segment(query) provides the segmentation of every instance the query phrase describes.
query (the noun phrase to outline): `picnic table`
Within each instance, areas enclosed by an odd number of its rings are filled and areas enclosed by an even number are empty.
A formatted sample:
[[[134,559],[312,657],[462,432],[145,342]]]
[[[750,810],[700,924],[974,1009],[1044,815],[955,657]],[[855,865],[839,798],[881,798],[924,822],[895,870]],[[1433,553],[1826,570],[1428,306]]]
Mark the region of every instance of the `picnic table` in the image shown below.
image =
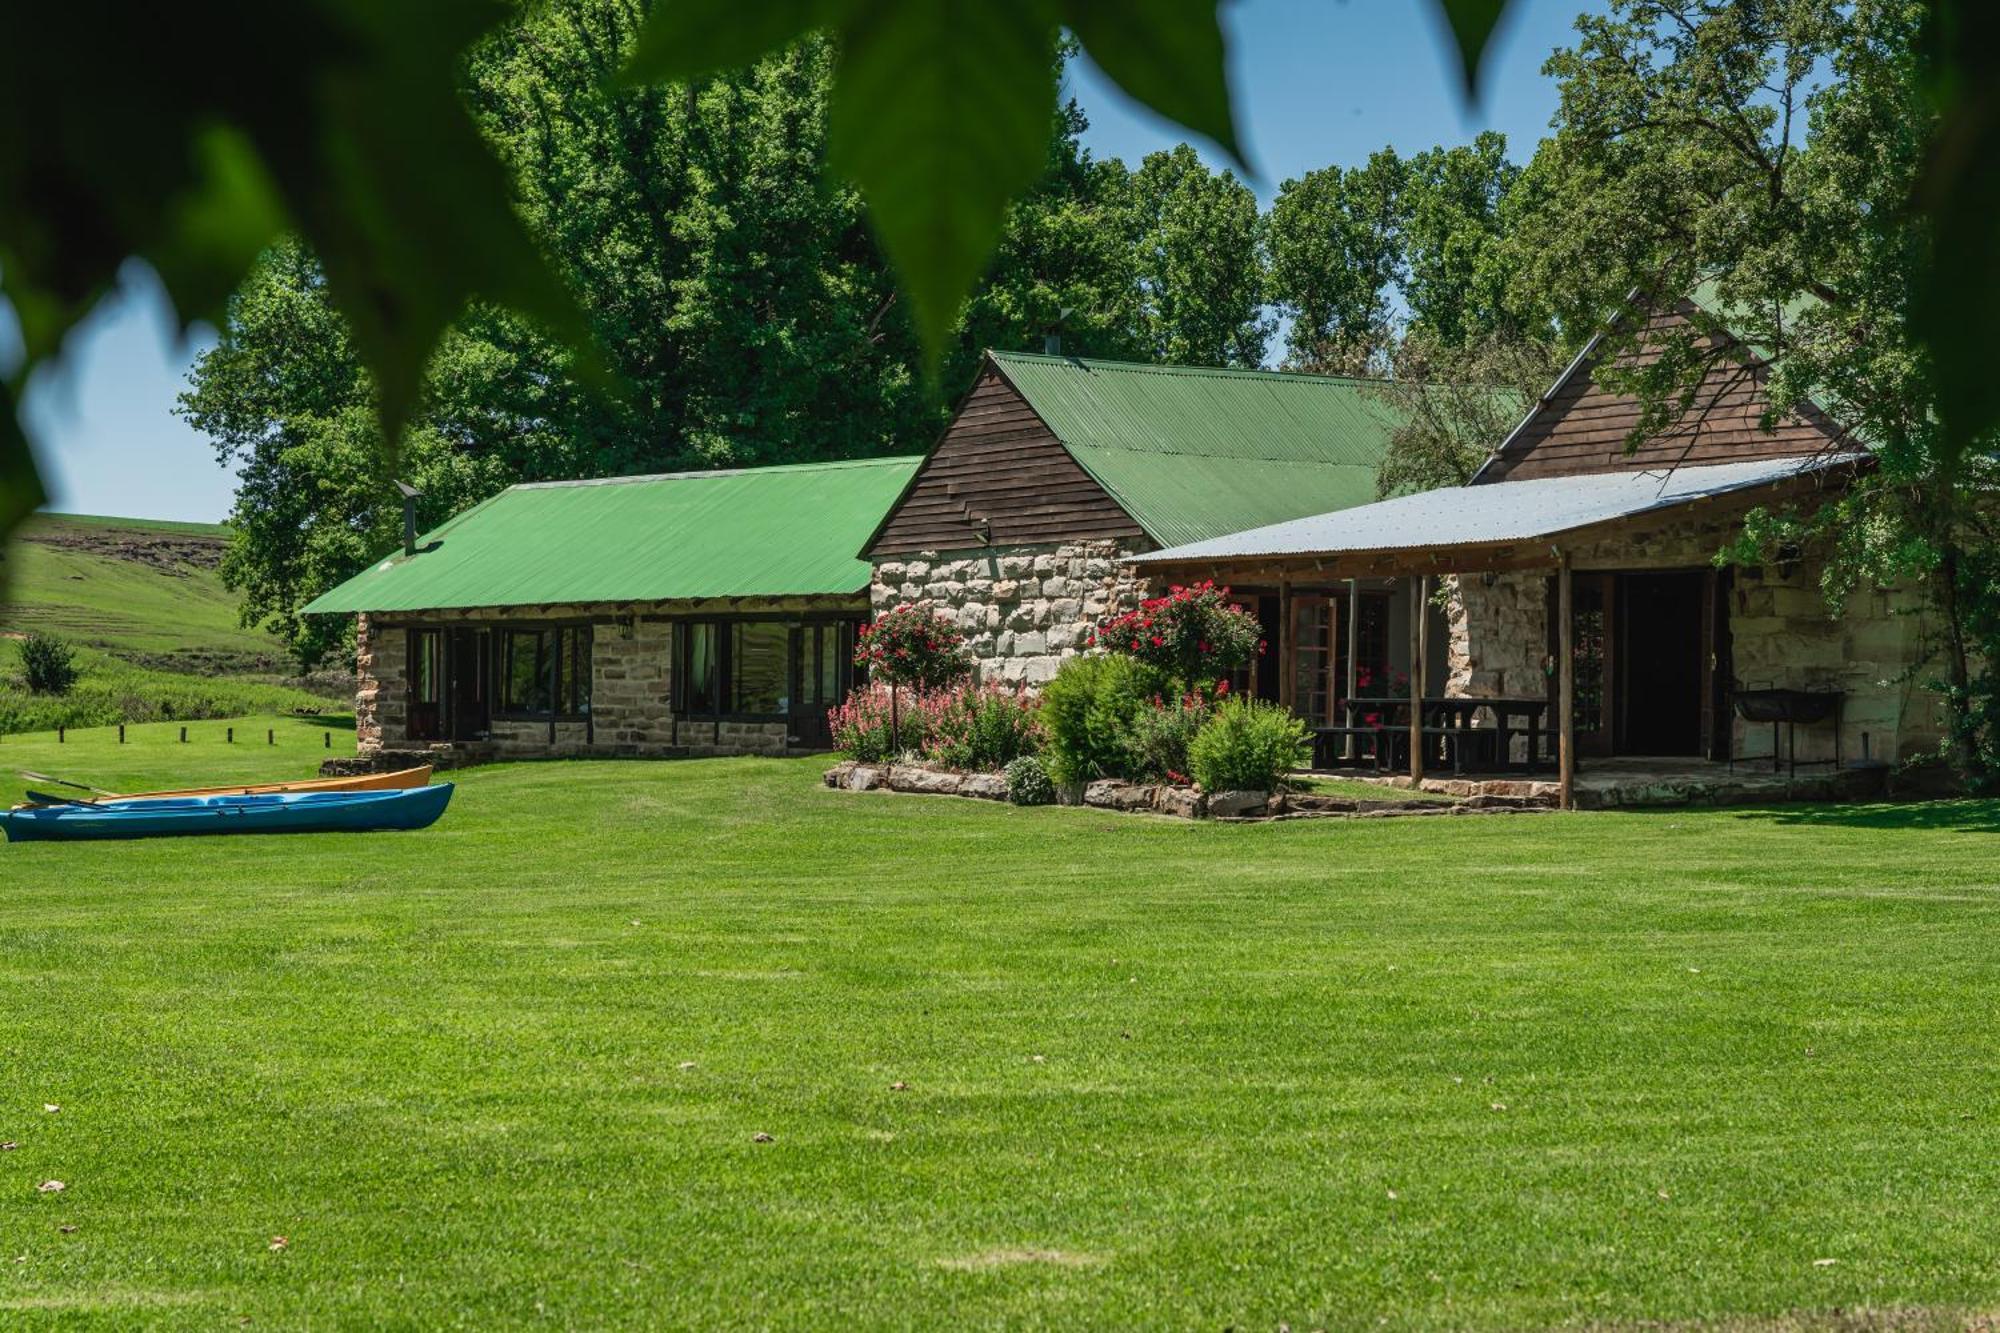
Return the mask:
[[[1461,773],[1469,762],[1498,769],[1523,768],[1530,771],[1550,762],[1545,721],[1551,703],[1542,697],[1441,696],[1423,698],[1420,734],[1436,741],[1435,755]],[[1388,772],[1408,763],[1409,705],[1408,698],[1357,698],[1344,701],[1347,721],[1344,727],[1320,729],[1344,737],[1371,738],[1377,767]],[[1514,736],[1524,735],[1527,741],[1525,759],[1518,765],[1511,756]],[[1474,725],[1481,712],[1491,715],[1492,726]]]

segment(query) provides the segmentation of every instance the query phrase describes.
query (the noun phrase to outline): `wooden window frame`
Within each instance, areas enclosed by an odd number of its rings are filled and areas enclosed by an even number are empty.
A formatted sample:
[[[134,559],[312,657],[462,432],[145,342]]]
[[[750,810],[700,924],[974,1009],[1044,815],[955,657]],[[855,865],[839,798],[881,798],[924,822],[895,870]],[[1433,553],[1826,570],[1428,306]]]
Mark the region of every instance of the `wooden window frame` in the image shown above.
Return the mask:
[[[815,680],[805,645],[818,639],[805,633],[806,628],[829,624],[847,627],[835,639],[849,659],[839,667],[838,681],[842,700],[866,678],[850,661],[857,626],[866,621],[865,612],[817,612],[790,614],[735,613],[680,617],[672,619],[670,707],[677,719],[686,721],[770,724],[788,724],[797,713],[807,680]],[[788,707],[778,712],[748,712],[736,708],[735,629],[746,624],[773,624],[787,630],[785,671]],[[687,699],[688,657],[694,637],[688,632],[696,626],[713,626],[716,640],[715,673],[717,684],[715,706],[712,710],[690,710]]]
[[[591,723],[591,677],[594,673],[594,624],[588,621],[556,622],[503,622],[492,625],[492,650],[491,678],[494,684],[491,718],[492,722]],[[512,707],[506,695],[511,683],[508,658],[514,635],[551,636],[548,686],[550,705],[545,709],[523,709]],[[573,635],[581,639],[582,661],[590,667],[583,675],[583,688],[580,700],[574,696],[565,699],[565,687],[576,685],[570,677],[570,655],[575,652]],[[581,703],[581,708],[564,708],[565,703]]]

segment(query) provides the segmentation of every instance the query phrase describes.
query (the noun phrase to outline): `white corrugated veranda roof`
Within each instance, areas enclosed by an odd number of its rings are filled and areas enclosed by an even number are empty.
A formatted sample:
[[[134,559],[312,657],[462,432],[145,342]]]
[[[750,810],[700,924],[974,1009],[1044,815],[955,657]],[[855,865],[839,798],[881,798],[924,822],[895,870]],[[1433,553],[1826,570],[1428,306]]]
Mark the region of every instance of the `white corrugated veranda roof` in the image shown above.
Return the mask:
[[[1806,459],[1793,458],[1679,468],[1669,471],[1625,471],[1444,488],[1252,529],[1137,556],[1137,563],[1270,557],[1335,555],[1470,546],[1544,538],[1852,464],[1862,456],[1844,454]]]

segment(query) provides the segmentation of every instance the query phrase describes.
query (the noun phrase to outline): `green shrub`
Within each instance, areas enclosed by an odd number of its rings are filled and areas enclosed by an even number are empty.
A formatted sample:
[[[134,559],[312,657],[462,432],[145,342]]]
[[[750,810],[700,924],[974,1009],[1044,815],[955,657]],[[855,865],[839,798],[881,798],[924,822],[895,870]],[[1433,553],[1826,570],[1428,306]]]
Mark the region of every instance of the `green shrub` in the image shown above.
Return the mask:
[[[1023,755],[1034,754],[1041,746],[1038,702],[1022,688],[1007,688],[991,684],[932,692],[926,699],[928,735],[920,750],[931,763],[958,770],[997,771]]]
[[[1118,655],[1088,655],[1069,658],[1041,693],[1041,713],[1048,773],[1058,783],[1079,783],[1107,777],[1128,777],[1143,771],[1132,744],[1139,717],[1164,690],[1163,673],[1132,658]]]
[[[36,632],[28,635],[20,644],[20,656],[28,689],[33,695],[60,696],[67,694],[78,678],[75,650],[58,637],[42,632]]]
[[[1019,806],[1047,805],[1054,802],[1056,793],[1053,784],[1040,760],[1031,755],[1025,755],[1006,765],[1005,773],[1008,801]]]
[[[1127,775],[1135,780],[1160,781],[1185,784],[1191,781],[1190,746],[1194,737],[1215,711],[1201,691],[1192,691],[1177,698],[1155,698],[1134,717],[1128,743],[1132,761]]]
[[[1280,789],[1288,772],[1306,765],[1310,756],[1308,733],[1303,723],[1282,707],[1262,701],[1237,698],[1224,703],[1196,734],[1190,746],[1189,758],[1195,777],[1206,791],[1272,791]]]

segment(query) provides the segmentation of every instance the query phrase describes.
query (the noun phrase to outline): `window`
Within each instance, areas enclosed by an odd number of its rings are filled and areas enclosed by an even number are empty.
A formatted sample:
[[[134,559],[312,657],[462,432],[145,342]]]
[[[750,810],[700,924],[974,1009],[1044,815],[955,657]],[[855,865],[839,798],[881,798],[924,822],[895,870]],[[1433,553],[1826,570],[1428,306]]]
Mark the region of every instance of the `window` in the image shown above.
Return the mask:
[[[682,626],[680,660],[676,663],[675,682],[677,693],[676,711],[692,714],[713,714],[723,711],[720,690],[720,626],[713,622],[698,622]]]
[[[506,630],[499,637],[500,706],[502,713],[517,717],[548,717],[554,709],[557,716],[580,717],[590,712],[591,636],[588,626],[556,629]]]
[[[443,674],[442,663],[442,634],[436,630],[409,630],[408,635],[408,661],[407,672],[408,704],[406,724],[407,736],[412,740],[438,740],[442,733]]]
[[[733,711],[743,714],[780,715],[787,713],[790,705],[791,627],[781,622],[748,621],[732,624],[731,654]]]
[[[842,701],[857,674],[851,663],[856,621],[816,620],[800,623],[781,620],[744,619],[721,621],[684,621],[676,626],[673,668],[673,708],[682,717],[717,716],[776,719],[820,713]]]

